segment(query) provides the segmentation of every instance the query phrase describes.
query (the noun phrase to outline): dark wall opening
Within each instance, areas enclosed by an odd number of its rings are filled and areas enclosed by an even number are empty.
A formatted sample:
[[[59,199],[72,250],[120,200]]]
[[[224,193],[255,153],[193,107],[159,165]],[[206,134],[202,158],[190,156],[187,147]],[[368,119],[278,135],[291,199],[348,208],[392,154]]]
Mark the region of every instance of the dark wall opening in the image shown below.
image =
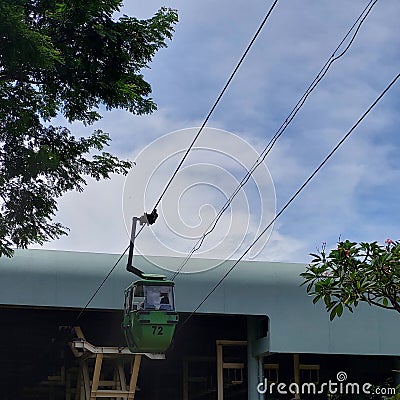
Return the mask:
[[[97,346],[126,346],[121,330],[122,311],[87,310],[76,320],[80,310],[12,307],[0,307],[1,328],[0,333],[0,399],[5,400],[52,399],[50,400],[66,399],[66,384],[48,378],[59,376],[61,370],[72,373],[71,398],[74,399],[74,389],[77,361],[67,343],[72,338],[70,329],[59,329],[63,326],[80,326],[88,341]],[[163,399],[192,400],[215,400],[217,396],[217,359],[216,340],[243,341],[247,340],[247,317],[240,315],[223,315],[197,314],[184,323],[188,315],[180,314],[180,320],[173,344],[167,353],[165,360],[151,360],[143,357],[138,379],[138,390],[135,400],[159,400]],[[394,361],[392,357],[337,355],[299,354],[299,364],[319,366],[318,377],[320,382],[335,378],[338,372],[343,371],[347,373],[348,381],[354,382],[361,381],[379,385],[393,375]],[[247,348],[242,346],[228,347],[224,348],[224,362],[233,364],[244,364],[243,370],[234,367],[224,370],[224,399],[247,400]],[[293,383],[294,359],[293,354],[271,354],[263,360],[271,367],[278,365],[279,382]],[[314,379],[318,374],[312,369],[301,371],[301,380]],[[266,318],[261,325],[266,333],[268,327]],[[274,369],[269,370],[271,380],[276,374]],[[274,396],[278,399],[292,398],[287,396]]]
[[[78,320],[76,320],[80,310],[40,308],[0,307],[0,316],[3,325],[0,334],[0,390],[3,400],[14,399],[65,399],[65,388],[49,384],[48,376],[55,376],[60,373],[60,368],[73,369],[76,365],[76,360],[67,344],[72,338],[71,330],[59,328],[80,325],[87,341],[97,346],[110,346],[121,347],[126,345],[121,331],[122,311],[102,311],[86,310]],[[181,329],[178,327],[173,344],[166,354],[166,360],[152,360],[143,358],[138,381],[139,390],[134,398],[141,399],[176,398],[183,398],[183,377],[184,359],[192,360],[190,367],[206,370],[215,376],[215,352],[217,339],[246,340],[246,317],[240,316],[194,315]],[[184,322],[188,315],[181,314],[180,321]],[[202,363],[192,362],[201,359],[207,360]],[[213,386],[217,378],[213,377]]]

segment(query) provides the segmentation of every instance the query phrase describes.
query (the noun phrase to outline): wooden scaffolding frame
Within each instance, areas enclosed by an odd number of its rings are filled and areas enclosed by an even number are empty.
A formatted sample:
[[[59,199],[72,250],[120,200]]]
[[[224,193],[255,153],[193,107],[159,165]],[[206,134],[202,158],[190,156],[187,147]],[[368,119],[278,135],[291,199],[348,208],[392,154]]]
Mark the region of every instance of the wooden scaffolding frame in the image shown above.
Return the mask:
[[[79,360],[79,366],[74,400],[93,400],[101,398],[122,399],[134,400],[137,387],[137,383],[142,355],[146,356],[153,359],[164,359],[166,355],[160,354],[138,353],[137,354],[131,353],[127,347],[103,347],[95,346],[86,341],[82,331],[80,327],[73,327],[77,338],[70,345],[72,351]],[[114,380],[101,380],[103,361],[110,360],[114,369]],[[126,363],[130,363],[130,370],[129,385],[128,381],[125,366]],[[72,400],[71,389],[67,387],[67,400]],[[94,359],[94,366],[91,364]]]
[[[247,346],[247,341],[233,340],[216,340],[217,350],[217,400],[224,400],[224,382],[223,373],[224,369],[232,369],[230,368],[239,369],[243,369],[245,364],[239,363],[228,363],[224,362],[223,351],[223,346]]]

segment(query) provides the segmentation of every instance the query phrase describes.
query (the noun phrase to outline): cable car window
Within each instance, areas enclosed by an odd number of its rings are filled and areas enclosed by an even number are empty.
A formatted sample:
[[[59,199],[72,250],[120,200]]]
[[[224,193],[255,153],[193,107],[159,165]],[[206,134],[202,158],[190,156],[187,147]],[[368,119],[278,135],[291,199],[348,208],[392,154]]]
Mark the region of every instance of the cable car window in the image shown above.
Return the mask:
[[[125,300],[124,304],[125,312],[129,312],[131,310],[132,298],[133,291],[131,287],[130,289],[126,291],[125,296]]]
[[[136,310],[144,308],[144,294],[143,285],[136,285],[134,289],[133,299],[132,306],[132,310]]]
[[[132,291],[128,290],[130,291],[126,291],[125,293],[124,306],[125,312],[128,312],[130,308],[129,300],[130,296],[130,292]]]
[[[150,286],[145,286],[145,308],[151,310],[163,310],[170,311],[174,310],[173,297],[173,286],[168,286],[156,285],[152,286],[148,285]]]
[[[131,289],[129,293],[128,301],[128,305],[130,310],[132,309],[132,304],[134,293],[133,294],[133,289]]]

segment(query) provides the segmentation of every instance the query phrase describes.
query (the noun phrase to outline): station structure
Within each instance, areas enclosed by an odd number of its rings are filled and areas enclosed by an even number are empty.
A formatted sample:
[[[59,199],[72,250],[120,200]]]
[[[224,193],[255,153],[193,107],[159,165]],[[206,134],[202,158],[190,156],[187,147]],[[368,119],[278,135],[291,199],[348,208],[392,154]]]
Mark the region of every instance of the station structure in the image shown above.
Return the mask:
[[[13,258],[0,258],[0,314],[2,323],[0,333],[0,393],[3,400],[19,399],[56,400],[122,399],[153,400],[168,399],[197,400],[315,399],[313,392],[291,393],[297,387],[321,389],[324,382],[371,384],[372,388],[391,388],[400,383],[400,316],[392,311],[361,305],[352,314],[348,312],[331,322],[322,304],[314,304],[306,292],[299,274],[305,270],[305,264],[241,261],[196,313],[191,314],[215,285],[233,265],[234,261],[192,259],[175,279],[176,309],[179,314],[179,320],[173,344],[166,354],[132,354],[126,347],[121,330],[124,290],[131,282],[133,276],[125,271],[123,260],[84,312],[80,312],[118,258],[118,255],[44,250],[17,250]],[[183,262],[180,258],[135,256],[134,263],[146,272],[171,276]]]

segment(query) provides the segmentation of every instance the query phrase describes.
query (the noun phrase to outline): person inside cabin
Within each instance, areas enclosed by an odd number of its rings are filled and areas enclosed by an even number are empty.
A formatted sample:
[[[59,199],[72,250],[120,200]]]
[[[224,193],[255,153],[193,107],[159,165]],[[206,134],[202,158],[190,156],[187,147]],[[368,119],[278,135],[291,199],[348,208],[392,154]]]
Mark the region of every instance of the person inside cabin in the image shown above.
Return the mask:
[[[160,304],[170,304],[169,300],[168,293],[161,293],[160,295],[161,297]]]
[[[160,305],[159,309],[162,310],[171,310],[171,307],[169,299],[168,293],[160,293]]]

